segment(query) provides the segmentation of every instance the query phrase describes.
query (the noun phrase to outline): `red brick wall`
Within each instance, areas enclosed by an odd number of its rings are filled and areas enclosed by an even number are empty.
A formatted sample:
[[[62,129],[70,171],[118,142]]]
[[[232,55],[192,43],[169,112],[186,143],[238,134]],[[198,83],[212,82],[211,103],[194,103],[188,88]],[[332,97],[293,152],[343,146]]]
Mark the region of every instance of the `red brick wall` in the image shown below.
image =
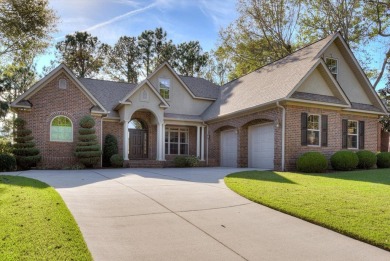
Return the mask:
[[[209,123],[209,164],[211,166],[220,166],[220,132],[229,129],[236,129],[238,134],[237,144],[238,142],[237,155],[238,156],[237,163],[237,167],[248,167],[248,127],[254,125],[267,122],[273,122],[278,118],[280,123],[282,120],[282,116],[281,109],[276,108],[262,111],[261,111],[231,118],[216,122]],[[282,128],[275,128],[275,142],[274,140],[275,154],[274,165],[277,170],[281,170],[281,138]]]
[[[76,164],[76,159],[73,155],[77,141],[79,121],[84,115],[90,115],[90,109],[93,105],[89,99],[82,93],[64,73],[63,73],[48,83],[28,100],[32,103],[32,111],[19,111],[18,116],[26,120],[27,124],[27,128],[31,129],[37,146],[40,150],[42,156],[42,160],[38,166],[48,168],[62,168]],[[52,119],[59,115],[64,115],[71,119],[73,126],[73,142],[54,142],[50,141],[50,124]],[[95,116],[96,124],[95,128],[99,143],[101,140],[101,119]],[[62,78],[67,79],[68,85],[66,89],[58,89],[58,81]]]
[[[111,121],[103,121],[103,143],[104,145],[104,140],[106,136],[106,135],[110,134],[116,137],[118,142],[118,153],[119,155],[123,155],[123,123],[121,123],[118,121],[113,122]]]
[[[382,130],[381,133],[381,146],[380,151],[385,152],[389,152],[390,150],[390,133],[388,132],[386,132]]]
[[[378,119],[370,117],[359,116],[343,111],[294,106],[286,106],[286,170],[291,170],[295,169],[297,158],[303,153],[311,151],[317,151],[325,154],[328,158],[335,152],[342,149],[342,134],[341,129],[342,119],[365,121],[365,149],[374,152],[378,151],[377,150],[378,135],[377,126]],[[303,146],[301,144],[301,112],[328,115],[328,147]]]

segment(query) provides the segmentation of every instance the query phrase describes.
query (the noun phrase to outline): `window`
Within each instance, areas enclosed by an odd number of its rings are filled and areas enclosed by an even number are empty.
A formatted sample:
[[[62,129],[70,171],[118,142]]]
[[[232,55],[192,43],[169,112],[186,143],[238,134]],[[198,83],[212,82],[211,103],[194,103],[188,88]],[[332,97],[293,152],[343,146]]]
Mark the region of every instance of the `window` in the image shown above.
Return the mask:
[[[72,142],[73,140],[73,128],[72,123],[70,119],[64,116],[57,116],[52,120],[50,128],[50,141],[68,142]]]
[[[310,115],[309,113],[307,121],[307,144],[310,145],[315,146],[319,146],[320,144],[320,116],[318,115]]]
[[[337,79],[338,69],[338,63],[337,59],[331,58],[327,58],[326,57],[325,62],[332,75]]]
[[[169,154],[176,155],[188,155],[188,147],[189,136],[188,138],[189,133],[188,128],[166,128],[165,137],[165,153],[169,155]]]
[[[358,121],[354,121],[348,120],[348,128],[347,147],[350,149],[357,149],[358,147]]]
[[[168,79],[162,78],[160,79],[159,80],[159,87],[160,93],[163,98],[167,100],[170,98],[170,80]]]

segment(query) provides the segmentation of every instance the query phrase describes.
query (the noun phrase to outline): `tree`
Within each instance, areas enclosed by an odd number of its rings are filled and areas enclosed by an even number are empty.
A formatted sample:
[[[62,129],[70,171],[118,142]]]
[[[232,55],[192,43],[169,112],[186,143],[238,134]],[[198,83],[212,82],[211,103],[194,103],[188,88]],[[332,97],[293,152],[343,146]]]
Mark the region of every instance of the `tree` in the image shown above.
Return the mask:
[[[298,47],[294,38],[301,9],[301,4],[299,0],[277,0],[273,1],[263,0],[239,0],[238,8],[239,18],[225,29],[220,32],[221,43],[218,55],[222,57],[230,59],[235,66],[234,70],[229,77],[231,79],[242,75],[273,61],[281,58],[291,53]]]
[[[155,52],[153,47],[154,39],[154,32],[151,30],[147,30],[143,32],[142,32],[140,36],[138,36],[138,43],[142,56],[142,60],[144,68],[145,76],[149,75],[151,73],[152,69],[152,64],[154,53]]]
[[[53,10],[49,8],[48,0],[1,0],[0,5],[0,57],[4,63],[5,57],[12,58],[15,54],[24,58],[31,57],[44,51],[49,44],[51,39],[51,35],[55,30],[57,18]]]
[[[135,37],[121,36],[115,46],[108,51],[107,62],[105,69],[106,73],[114,80],[119,81],[124,81],[130,83],[137,83],[140,72],[141,62],[141,53],[137,43],[137,39]]]
[[[40,153],[39,149],[35,147],[35,143],[33,141],[34,137],[30,134],[33,132],[25,127],[26,123],[22,118],[16,118],[14,124],[16,128],[15,142],[13,152],[15,156],[17,162],[17,166],[21,169],[25,170],[29,169],[37,164],[41,159]]]
[[[227,82],[228,82],[228,77],[229,75],[232,71],[234,69],[230,62],[228,58],[218,52],[222,51],[220,47],[215,51],[211,50],[206,66],[201,70],[202,72],[201,73],[202,77],[212,82],[221,86]]]
[[[65,36],[65,40],[61,41],[56,44],[56,48],[59,53],[58,61],[65,64],[75,73],[77,77],[89,77],[100,72],[100,69],[103,67],[104,61],[108,51],[108,45],[101,43],[97,38],[86,32],[75,32],[74,34]]]
[[[6,66],[3,70],[0,70],[0,89],[3,89],[7,91],[0,92],[0,99],[6,103],[10,103],[13,101],[35,83],[36,79],[36,74],[35,67],[31,62],[27,65],[15,63]],[[3,111],[2,119],[1,120],[3,124],[3,131],[11,136],[13,135],[14,131],[14,120],[16,119],[16,115],[13,111],[10,115],[5,113],[8,111]]]
[[[207,64],[208,57],[208,53],[203,53],[202,48],[198,41],[189,41],[191,42],[186,42],[179,44],[176,48],[175,59],[173,63],[173,67],[181,74],[185,76],[194,76],[198,74],[203,66]]]
[[[75,154],[79,161],[87,167],[92,167],[97,164],[100,159],[101,154],[100,145],[98,144],[97,137],[95,134],[95,120],[91,116],[87,115],[82,118],[79,123],[79,138],[78,136],[79,141],[77,144]]]

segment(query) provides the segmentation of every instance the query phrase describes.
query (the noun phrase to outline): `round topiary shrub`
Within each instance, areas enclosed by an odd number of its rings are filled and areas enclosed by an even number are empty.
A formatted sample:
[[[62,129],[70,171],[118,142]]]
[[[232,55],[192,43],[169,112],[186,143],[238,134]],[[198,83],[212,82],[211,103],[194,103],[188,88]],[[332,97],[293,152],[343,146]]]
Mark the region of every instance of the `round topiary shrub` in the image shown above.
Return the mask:
[[[339,151],[335,153],[334,153],[331,158],[330,160],[332,168],[336,170],[347,171],[355,169],[358,165],[359,161],[359,159],[355,152],[349,151]]]
[[[85,116],[80,120],[79,125],[80,125],[78,138],[79,140],[76,147],[75,155],[78,159],[80,163],[84,164],[87,167],[92,167],[99,162],[101,154],[100,146],[97,140],[97,136],[95,134],[95,128],[94,130],[95,123],[94,119],[90,116]]]
[[[16,160],[14,156],[10,154],[0,154],[0,172],[11,171],[15,170],[16,168]]]
[[[176,156],[173,161],[175,166],[176,167],[181,168],[186,167],[187,162],[185,156]]]
[[[199,158],[195,156],[191,155],[186,157],[185,156],[186,163],[186,167],[197,167],[199,164]]]
[[[117,168],[123,167],[123,161],[124,163],[123,156],[122,158],[119,154],[115,154],[111,156],[110,159],[111,166]]]
[[[323,172],[327,169],[328,165],[328,161],[324,155],[318,152],[309,152],[305,153],[299,157],[296,163],[297,169],[299,171],[309,173],[318,173]]]
[[[18,118],[14,120],[14,125],[16,128],[15,137],[14,139],[16,143],[14,144],[13,149],[13,153],[16,159],[17,164],[18,168],[22,169],[27,170],[36,165],[41,159],[40,153],[39,149],[35,147],[35,143],[33,141],[33,136],[31,135],[32,131],[25,128],[26,123],[22,118]]]
[[[390,152],[382,152],[378,154],[377,155],[377,167],[380,168],[390,168]]]
[[[117,138],[114,136],[110,134],[106,135],[104,144],[103,149],[103,165],[104,167],[108,167],[112,164],[110,164],[110,159],[114,154],[118,154],[118,145]]]
[[[358,168],[363,169],[369,169],[373,167],[376,164],[377,160],[375,153],[365,150],[360,151],[356,152],[356,156],[357,155],[359,160],[358,164]]]

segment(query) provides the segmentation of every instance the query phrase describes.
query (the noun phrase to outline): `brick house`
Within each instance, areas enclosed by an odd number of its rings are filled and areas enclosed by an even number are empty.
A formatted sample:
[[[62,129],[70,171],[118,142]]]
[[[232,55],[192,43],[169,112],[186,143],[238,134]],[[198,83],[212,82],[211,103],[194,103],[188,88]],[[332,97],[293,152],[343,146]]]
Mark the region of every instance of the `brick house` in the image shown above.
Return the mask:
[[[60,65],[14,101],[11,106],[31,129],[42,154],[41,166],[57,168],[77,163],[73,153],[77,140],[78,121],[85,115],[91,115],[95,118],[97,135],[101,145],[106,134],[113,134],[118,140],[120,152],[128,167],[169,166],[176,155],[196,155],[205,166],[251,167],[265,169],[287,170],[294,169],[297,157],[306,151],[319,151],[329,156],[334,152],[343,149],[357,150],[364,149],[376,152],[381,146],[378,118],[388,112],[369,82],[351,51],[340,34],[336,33],[297,51],[292,54],[222,86],[218,86],[201,78],[179,76],[166,62],[139,84],[131,84],[75,77],[65,65]]]

